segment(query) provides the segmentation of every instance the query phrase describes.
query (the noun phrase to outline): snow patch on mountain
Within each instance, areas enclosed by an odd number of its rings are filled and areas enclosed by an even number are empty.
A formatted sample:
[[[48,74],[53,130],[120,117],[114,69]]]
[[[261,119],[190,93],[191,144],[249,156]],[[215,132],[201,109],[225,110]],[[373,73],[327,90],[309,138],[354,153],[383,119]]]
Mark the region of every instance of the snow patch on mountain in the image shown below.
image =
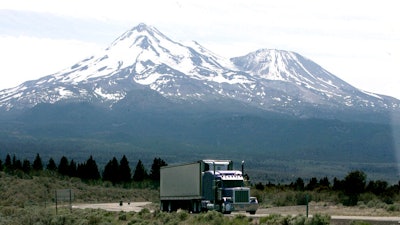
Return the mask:
[[[399,109],[400,105],[398,100],[359,90],[338,78],[310,60],[294,52],[271,49],[261,49],[243,56],[227,59],[216,54],[194,41],[182,44],[171,40],[155,28],[144,24],[139,24],[113,41],[105,50],[83,60],[55,74],[22,84],[17,87],[0,91],[0,108],[4,110],[21,109],[34,106],[40,103],[53,103],[64,100],[73,101],[85,101],[98,102],[109,107],[126,97],[130,91],[139,87],[152,89],[167,98],[186,100],[230,99],[252,105],[262,109],[297,114],[301,107],[309,106],[314,107],[326,107],[330,109],[348,108]]]
[[[110,100],[115,100],[117,101],[123,99],[125,97],[125,93],[117,92],[113,93],[109,93],[101,88],[102,87],[99,87],[94,90],[94,93],[100,96],[105,99]]]

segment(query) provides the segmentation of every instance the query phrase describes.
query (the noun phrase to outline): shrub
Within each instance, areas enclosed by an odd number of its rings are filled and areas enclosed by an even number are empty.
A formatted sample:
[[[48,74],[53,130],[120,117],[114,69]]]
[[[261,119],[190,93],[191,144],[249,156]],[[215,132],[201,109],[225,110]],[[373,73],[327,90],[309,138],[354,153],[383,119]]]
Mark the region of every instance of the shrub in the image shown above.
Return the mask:
[[[352,225],[370,225],[372,224],[364,221],[353,221],[349,224]]]
[[[140,218],[144,220],[150,220],[148,219],[152,218],[152,214],[151,214],[149,209],[145,208],[144,208],[138,213],[137,213],[139,217]]]
[[[221,213],[214,211],[209,211],[206,213],[202,213],[196,216],[195,219],[196,222],[193,224],[211,224],[220,225],[224,224],[224,220],[225,218]]]
[[[185,221],[188,217],[189,216],[187,212],[182,210],[183,211],[178,212],[177,215],[178,213],[178,217],[181,221]]]
[[[127,220],[127,216],[125,212],[120,212],[118,219],[121,221],[126,221]]]
[[[392,204],[387,206],[387,211],[393,212],[397,212],[400,211],[400,204]]]
[[[290,224],[291,225],[305,225],[305,224],[307,220],[306,216],[302,215],[299,215],[291,219]]]
[[[330,217],[329,215],[325,215],[317,214],[313,216],[307,223],[307,225],[329,225],[330,223]]]
[[[306,205],[308,201],[309,202],[310,202],[312,198],[312,196],[307,193],[299,192],[295,194],[296,204],[297,205]]]
[[[261,217],[259,221],[260,221],[260,224],[277,225],[281,225],[286,223],[284,223],[285,219],[286,218],[281,215],[277,214],[272,214],[266,217]]]
[[[233,219],[232,223],[229,224],[235,225],[238,224],[236,225],[248,224],[251,220],[251,218],[248,218],[246,215],[240,214],[236,215],[235,215]]]

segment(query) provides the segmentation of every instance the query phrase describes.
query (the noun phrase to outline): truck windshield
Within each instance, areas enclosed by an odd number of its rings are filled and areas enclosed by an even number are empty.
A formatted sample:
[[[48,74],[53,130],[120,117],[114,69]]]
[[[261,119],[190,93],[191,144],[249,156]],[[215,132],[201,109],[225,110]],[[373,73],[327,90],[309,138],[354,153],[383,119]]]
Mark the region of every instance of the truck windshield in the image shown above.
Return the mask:
[[[222,183],[223,183],[222,186],[226,188],[241,187],[245,186],[243,184],[243,180],[223,180]]]

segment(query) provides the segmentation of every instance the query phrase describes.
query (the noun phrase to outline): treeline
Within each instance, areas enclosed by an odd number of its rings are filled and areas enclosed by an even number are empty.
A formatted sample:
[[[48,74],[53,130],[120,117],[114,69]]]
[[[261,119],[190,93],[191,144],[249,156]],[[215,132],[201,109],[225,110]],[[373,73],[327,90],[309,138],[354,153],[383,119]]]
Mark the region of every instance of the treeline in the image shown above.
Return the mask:
[[[110,181],[114,184],[122,183],[126,183],[134,181],[138,182],[148,180],[159,181],[160,175],[160,168],[168,164],[160,158],[154,158],[150,171],[150,173],[148,173],[141,160],[138,160],[137,164],[133,173],[130,167],[130,163],[125,155],[118,161],[116,157],[113,157],[105,166],[101,173],[95,160],[91,156],[85,161],[81,163],[77,163],[73,159],[69,160],[66,156],[62,156],[58,164],[51,157],[46,164],[43,163],[39,154],[37,154],[32,163],[28,159],[20,160],[14,155],[7,154],[3,162],[0,158],[0,170],[10,174],[16,174],[21,173],[30,174],[34,172],[39,172],[44,170],[57,173],[63,176],[74,177],[78,177],[85,181],[96,180]]]
[[[356,170],[348,173],[343,180],[334,177],[332,184],[327,177],[320,179],[314,177],[310,179],[308,183],[305,183],[303,179],[299,177],[296,181],[286,185],[278,185],[270,183],[265,184],[259,183],[255,184],[256,189],[261,190],[268,188],[283,188],[301,192],[306,191],[312,192],[333,191],[343,194],[340,202],[346,205],[357,205],[360,195],[367,193],[373,194],[379,198],[384,202],[388,204],[393,204],[394,196],[399,195],[400,193],[400,180],[397,184],[391,185],[386,181],[380,180],[373,180],[367,181],[367,176],[363,171]]]

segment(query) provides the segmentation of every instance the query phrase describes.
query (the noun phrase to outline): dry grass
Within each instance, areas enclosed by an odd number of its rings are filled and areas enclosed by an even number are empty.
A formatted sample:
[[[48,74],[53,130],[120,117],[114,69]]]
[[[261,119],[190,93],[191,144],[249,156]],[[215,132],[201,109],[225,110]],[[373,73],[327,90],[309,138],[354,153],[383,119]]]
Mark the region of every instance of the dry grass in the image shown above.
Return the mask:
[[[55,190],[60,189],[72,189],[74,194],[74,202],[94,203],[107,202],[117,202],[121,200],[128,201],[145,201],[158,202],[158,190],[156,189],[144,188],[130,188],[114,187],[108,182],[96,184],[88,184],[83,182],[77,178],[70,178],[68,177],[62,178],[55,176],[36,176],[19,178],[15,176],[8,175],[0,171],[0,206],[15,206],[22,207],[32,205],[41,206],[54,204],[55,194]]]
[[[309,202],[309,214],[324,214],[332,216],[336,215],[347,216],[399,216],[399,210],[393,211],[386,209],[391,206],[376,208],[378,207],[368,207],[362,204],[362,203],[356,206],[350,207],[344,206],[340,204],[336,204],[320,202]],[[294,215],[306,214],[306,205],[300,205],[298,206],[291,206],[271,207],[260,209],[257,213],[268,214]],[[397,206],[400,206],[398,203]]]
[[[0,172],[0,224],[91,224],[95,225],[116,224],[189,224],[193,225],[200,224],[260,224],[261,219],[254,219],[236,215],[227,218],[216,212],[210,212],[193,215],[186,212],[168,213],[159,212],[156,204],[151,205],[152,212],[148,209],[144,209],[140,212],[111,212],[95,209],[74,209],[72,213],[64,207],[60,209],[59,214],[55,215],[54,204],[54,190],[59,189],[72,189],[75,196],[74,203],[99,203],[125,201],[141,201],[158,202],[159,191],[155,188],[150,188],[152,184],[141,183],[140,185],[132,183],[123,187],[116,187],[107,182],[101,182],[89,184],[83,182],[77,178],[68,178],[44,172],[35,176],[30,176],[23,174],[10,175]],[[394,204],[388,205],[374,199],[365,203],[360,201],[356,207],[346,207],[339,204],[334,204],[329,201],[320,201],[324,199],[335,200],[334,194],[324,193],[312,196],[317,200],[309,203],[309,214],[316,215],[326,215],[321,218],[323,223],[331,215],[356,215],[379,216],[398,216],[400,211],[400,203],[396,200]],[[274,215],[289,215],[265,218],[266,224],[278,224],[289,221],[300,225],[311,224],[312,220],[307,222],[302,216],[290,216],[294,215],[306,215],[305,206],[296,206],[274,207],[273,201],[280,202],[289,201],[285,203],[296,202],[303,193],[289,192],[275,190],[271,192],[255,192],[260,199],[263,207],[258,213]]]

